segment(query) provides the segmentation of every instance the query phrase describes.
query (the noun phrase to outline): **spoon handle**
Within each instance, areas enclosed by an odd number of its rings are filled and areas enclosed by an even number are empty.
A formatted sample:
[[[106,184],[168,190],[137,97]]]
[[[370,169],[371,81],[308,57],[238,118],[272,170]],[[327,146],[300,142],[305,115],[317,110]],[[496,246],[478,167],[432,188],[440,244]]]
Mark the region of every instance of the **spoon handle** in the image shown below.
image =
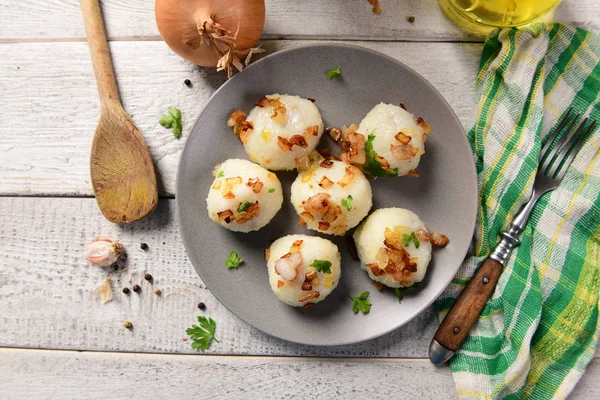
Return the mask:
[[[114,101],[120,103],[120,100],[106,36],[99,0],[81,0],[80,4],[84,22],[88,44],[90,51],[100,99],[103,104],[110,101]]]

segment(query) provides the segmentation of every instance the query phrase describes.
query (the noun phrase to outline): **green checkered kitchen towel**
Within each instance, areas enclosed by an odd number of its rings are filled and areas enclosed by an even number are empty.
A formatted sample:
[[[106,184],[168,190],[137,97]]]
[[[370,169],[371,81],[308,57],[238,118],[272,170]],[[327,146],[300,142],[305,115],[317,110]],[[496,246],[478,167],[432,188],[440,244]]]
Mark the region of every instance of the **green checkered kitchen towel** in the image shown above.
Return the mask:
[[[451,363],[459,398],[525,398],[542,399],[567,397],[583,374],[596,349],[599,329],[600,251],[600,130],[596,129],[576,158],[558,189],[543,196],[537,205],[522,236],[522,245],[516,249],[504,270],[494,293],[466,342]],[[492,33],[485,43],[476,88],[478,103],[476,122],[468,135],[475,154],[480,192],[480,198],[475,238],[468,257],[449,287],[436,303],[441,317],[445,315],[456,297],[499,239],[499,234],[528,197],[538,164],[541,142],[571,106],[576,112],[600,121],[600,37],[588,31],[557,23],[549,24],[536,23],[522,28],[505,29]]]

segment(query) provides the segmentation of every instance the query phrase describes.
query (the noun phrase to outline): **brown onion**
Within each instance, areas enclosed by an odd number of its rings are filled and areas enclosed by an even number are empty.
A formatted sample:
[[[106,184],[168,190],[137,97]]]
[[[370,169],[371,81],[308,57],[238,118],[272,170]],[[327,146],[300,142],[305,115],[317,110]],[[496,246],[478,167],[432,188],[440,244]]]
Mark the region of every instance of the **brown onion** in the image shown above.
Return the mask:
[[[231,76],[233,67],[241,71],[243,67],[241,59],[246,58],[246,66],[249,62],[251,55],[263,50],[254,47],[261,35],[265,19],[265,9],[264,0],[156,0],[155,7],[155,16],[158,29],[163,39],[172,50],[180,56],[189,61],[205,67],[217,67],[217,71],[224,70]]]

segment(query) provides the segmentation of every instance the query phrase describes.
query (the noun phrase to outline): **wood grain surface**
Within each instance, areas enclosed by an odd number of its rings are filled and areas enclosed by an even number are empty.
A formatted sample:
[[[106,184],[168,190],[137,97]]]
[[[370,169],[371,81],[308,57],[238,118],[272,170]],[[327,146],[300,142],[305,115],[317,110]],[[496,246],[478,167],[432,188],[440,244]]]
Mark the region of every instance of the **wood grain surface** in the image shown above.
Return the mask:
[[[0,398],[7,399],[47,398],[62,399],[133,399],[168,398],[225,399],[382,399],[387,400],[396,396],[408,399],[456,399],[456,394],[448,366],[435,367],[428,360],[400,359],[348,359],[330,358],[187,356],[144,354],[0,349]],[[594,360],[572,394],[571,399],[593,399],[600,397],[600,380],[594,378],[600,374],[600,360]]]
[[[1,45],[12,57],[0,59],[0,103],[4,106],[0,117],[0,194],[92,196],[89,175],[89,158],[92,139],[99,114],[99,103],[87,43],[22,43]],[[155,165],[160,193],[174,195],[176,174],[180,153],[195,121],[212,94],[225,80],[224,76],[211,70],[200,69],[179,58],[162,42],[111,42],[111,50],[123,105],[145,138]],[[448,101],[465,126],[470,126],[469,116],[473,106],[474,81],[482,45],[453,43],[395,43],[357,42],[358,45],[380,51],[405,63],[427,78]],[[182,110],[183,135],[181,140],[174,139],[171,131],[160,126],[158,120],[171,104]],[[303,41],[274,41],[265,44],[268,54],[280,49],[312,43]],[[189,89],[184,83],[184,79],[191,79],[193,86]],[[441,74],[440,65],[444,65],[448,70]],[[17,134],[14,121],[20,121]]]
[[[483,41],[481,37],[474,36],[460,30],[440,11],[437,0],[379,0],[383,11],[380,15],[373,14],[366,0],[266,0],[267,15],[263,35],[264,39],[302,39],[311,38],[326,39],[395,41],[400,40],[423,41]],[[34,41],[81,40],[85,37],[77,0],[23,0],[18,2],[0,1],[0,41]],[[154,0],[106,0],[102,2],[106,18],[109,38],[120,40],[158,40],[159,36],[154,19]],[[556,20],[598,30],[600,23],[597,16],[600,12],[600,3],[596,0],[565,0],[558,8],[553,16]],[[407,21],[410,16],[416,17],[414,24]]]

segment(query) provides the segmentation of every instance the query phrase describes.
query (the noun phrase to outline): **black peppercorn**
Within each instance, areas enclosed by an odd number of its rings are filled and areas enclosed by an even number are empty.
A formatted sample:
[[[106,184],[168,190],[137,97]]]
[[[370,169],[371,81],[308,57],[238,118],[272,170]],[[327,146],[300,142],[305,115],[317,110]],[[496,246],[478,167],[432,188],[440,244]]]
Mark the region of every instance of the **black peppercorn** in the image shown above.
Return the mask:
[[[145,243],[141,243],[140,248],[143,250],[148,250],[149,246]]]
[[[150,282],[154,279],[153,278],[151,274],[146,273],[144,276],[144,279]]]
[[[192,87],[192,84],[190,80],[189,79],[185,79],[184,82],[184,84],[188,87]]]
[[[125,294],[130,294],[130,289],[127,287],[126,287],[122,289],[122,292]]]
[[[117,263],[114,263],[112,267],[114,271],[118,271],[119,269],[119,267]]]
[[[201,303],[198,303],[198,308],[202,310],[204,310],[206,307],[204,303],[203,302],[199,302]]]
[[[410,16],[409,18],[408,16],[408,22],[413,23],[415,22],[416,18],[414,16]]]
[[[141,288],[140,286],[136,284],[137,285],[134,285],[132,289],[133,289],[133,291],[137,293],[141,292]]]

